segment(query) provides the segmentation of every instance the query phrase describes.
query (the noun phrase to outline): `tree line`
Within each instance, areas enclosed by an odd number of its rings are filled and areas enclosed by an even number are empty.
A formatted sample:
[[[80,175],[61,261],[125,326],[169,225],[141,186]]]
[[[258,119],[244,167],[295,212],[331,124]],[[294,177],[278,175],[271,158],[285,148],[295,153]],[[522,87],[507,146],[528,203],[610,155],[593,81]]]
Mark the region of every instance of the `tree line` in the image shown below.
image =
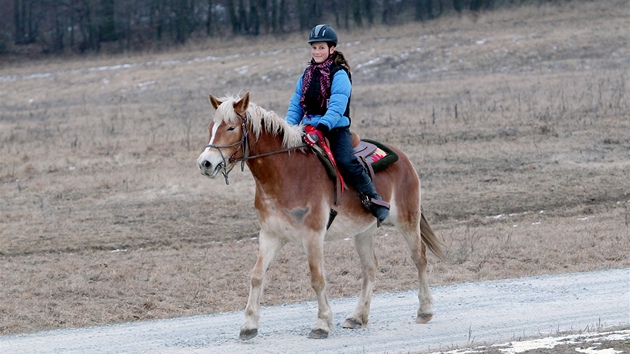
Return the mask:
[[[105,43],[114,43],[109,47],[121,51],[130,51],[148,46],[166,46],[182,44],[195,37],[214,37],[218,36],[275,34],[306,30],[319,23],[326,23],[341,29],[359,28],[377,24],[391,25],[414,21],[428,21],[452,13],[487,11],[502,7],[536,3],[570,1],[566,0],[0,0],[0,53],[8,51],[10,46],[14,48],[24,45],[38,45],[44,53],[69,51],[87,52],[98,52]]]

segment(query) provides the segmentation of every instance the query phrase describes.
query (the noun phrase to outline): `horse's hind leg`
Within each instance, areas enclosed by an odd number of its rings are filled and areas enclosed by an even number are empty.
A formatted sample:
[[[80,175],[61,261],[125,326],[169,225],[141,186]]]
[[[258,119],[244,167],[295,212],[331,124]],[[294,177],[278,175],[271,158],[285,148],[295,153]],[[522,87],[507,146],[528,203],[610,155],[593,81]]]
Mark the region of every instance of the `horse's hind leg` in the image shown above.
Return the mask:
[[[377,266],[377,260],[374,252],[373,243],[374,227],[363,233],[359,234],[354,237],[355,246],[359,256],[362,270],[362,285],[357,305],[353,313],[348,316],[343,324],[343,328],[348,328],[353,329],[360,328],[368,324],[368,318],[370,309],[371,297],[373,291]]]
[[[432,304],[433,300],[430,291],[426,272],[427,266],[426,247],[421,239],[419,220],[413,222],[405,227],[401,227],[401,230],[411,252],[411,257],[418,271],[419,287],[418,297],[420,306],[417,312],[416,323],[426,323],[431,320],[433,315],[432,308]]]
[[[260,303],[264,287],[266,276],[266,272],[276,256],[279,250],[283,247],[284,243],[278,239],[270,236],[261,229],[259,236],[259,248],[257,260],[251,274],[251,281],[249,297],[245,312],[246,318],[245,323],[241,326],[240,339],[246,340],[255,337],[258,333],[258,327],[260,312]]]
[[[426,249],[424,243],[421,243],[421,253],[418,260],[414,259],[414,262],[418,270],[419,284],[419,293],[418,295],[420,306],[417,313],[416,323],[427,323],[433,318],[432,304],[433,300],[430,292],[426,270],[427,266]]]

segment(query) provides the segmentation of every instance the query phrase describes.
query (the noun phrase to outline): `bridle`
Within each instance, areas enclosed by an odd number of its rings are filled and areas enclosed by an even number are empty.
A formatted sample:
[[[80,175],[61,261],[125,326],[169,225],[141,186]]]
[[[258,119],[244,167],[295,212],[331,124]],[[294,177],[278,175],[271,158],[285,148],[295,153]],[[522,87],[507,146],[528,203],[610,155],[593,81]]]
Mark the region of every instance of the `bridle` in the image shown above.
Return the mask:
[[[242,126],[242,135],[240,140],[232,144],[226,145],[222,145],[210,144],[206,145],[206,148],[213,148],[218,150],[221,155],[222,160],[221,165],[221,172],[224,178],[227,186],[229,184],[228,175],[235,165],[232,165],[228,170],[228,165],[240,161],[234,157],[242,148],[243,152],[243,157],[247,156],[246,153],[249,146],[249,133],[247,130],[246,121],[244,117],[238,113],[236,114],[241,118]],[[230,156],[227,159],[226,157],[221,149],[230,148],[238,145],[240,145],[238,149]],[[241,170],[244,171],[244,163],[245,159],[243,158],[241,159]]]
[[[247,128],[247,114],[243,115],[237,112],[234,113],[241,119],[242,135],[240,140],[232,144],[224,145],[208,144],[205,148],[210,148],[217,149],[221,155],[223,161],[221,164],[221,172],[227,185],[229,185],[229,181],[228,176],[236,162],[241,162],[241,171],[244,171],[245,162],[248,160],[291,151],[303,148],[308,146],[306,144],[299,146],[277,150],[260,154],[249,156],[250,149],[250,143],[249,132]],[[240,145],[232,155],[226,158],[221,149],[229,148]],[[242,149],[242,157],[238,158],[234,157]],[[228,170],[228,165],[233,165],[229,168]]]

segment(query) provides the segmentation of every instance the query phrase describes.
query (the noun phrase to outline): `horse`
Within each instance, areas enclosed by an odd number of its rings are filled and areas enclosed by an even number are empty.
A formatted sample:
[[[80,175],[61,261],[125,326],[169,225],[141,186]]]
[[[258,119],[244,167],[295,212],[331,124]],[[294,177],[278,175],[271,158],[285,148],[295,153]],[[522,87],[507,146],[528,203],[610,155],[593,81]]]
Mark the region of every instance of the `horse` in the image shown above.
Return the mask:
[[[326,175],[325,168],[316,156],[302,141],[302,125],[292,126],[276,115],[250,101],[249,92],[242,97],[234,96],[219,98],[209,94],[209,100],[216,113],[208,127],[210,139],[197,160],[198,168],[202,175],[212,178],[222,174],[227,185],[229,172],[240,162],[242,170],[247,165],[255,181],[256,188],[254,202],[260,225],[257,261],[251,273],[250,288],[245,314],[245,320],[240,330],[240,339],[249,340],[258,334],[261,298],[266,281],[266,272],[283,246],[289,242],[301,242],[307,257],[312,285],[318,304],[317,319],[309,334],[309,338],[327,338],[332,328],[332,314],[327,295],[324,268],[323,245],[325,241],[354,236],[354,242],[361,264],[362,283],[356,308],[344,321],[342,328],[355,329],[367,326],[377,264],[372,241],[378,222],[362,204],[356,192],[351,186],[336,201],[335,182]],[[421,190],[419,177],[407,156],[397,148],[388,146],[399,155],[398,161],[373,176],[376,189],[391,206],[389,219],[401,232],[411,252],[411,257],[417,269],[419,283],[417,323],[426,323],[432,319],[432,298],[429,288],[426,271],[427,264],[426,247],[439,257],[444,258],[443,245],[431,229],[421,208]],[[337,212],[334,222],[330,223],[333,215],[331,211]]]

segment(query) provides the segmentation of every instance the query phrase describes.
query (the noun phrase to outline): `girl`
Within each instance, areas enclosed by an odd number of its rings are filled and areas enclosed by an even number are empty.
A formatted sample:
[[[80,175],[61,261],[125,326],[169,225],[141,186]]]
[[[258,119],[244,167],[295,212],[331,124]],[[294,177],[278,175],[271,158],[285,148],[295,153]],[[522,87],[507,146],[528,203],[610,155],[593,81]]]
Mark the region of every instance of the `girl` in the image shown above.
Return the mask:
[[[361,164],[354,155],[351,136],[349,127],[351,123],[349,111],[352,85],[350,78],[350,67],[343,54],[335,49],[338,42],[337,34],[332,27],[324,24],[316,25],[311,31],[308,42],[311,46],[311,62],[297,82],[285,119],[289,124],[296,125],[301,122],[307,126],[307,133],[302,137],[305,143],[313,145],[324,138],[328,138],[331,150],[343,179],[357,190],[364,205],[377,219],[379,226],[387,218],[389,211],[389,204],[383,200],[377,193],[374,185]]]

